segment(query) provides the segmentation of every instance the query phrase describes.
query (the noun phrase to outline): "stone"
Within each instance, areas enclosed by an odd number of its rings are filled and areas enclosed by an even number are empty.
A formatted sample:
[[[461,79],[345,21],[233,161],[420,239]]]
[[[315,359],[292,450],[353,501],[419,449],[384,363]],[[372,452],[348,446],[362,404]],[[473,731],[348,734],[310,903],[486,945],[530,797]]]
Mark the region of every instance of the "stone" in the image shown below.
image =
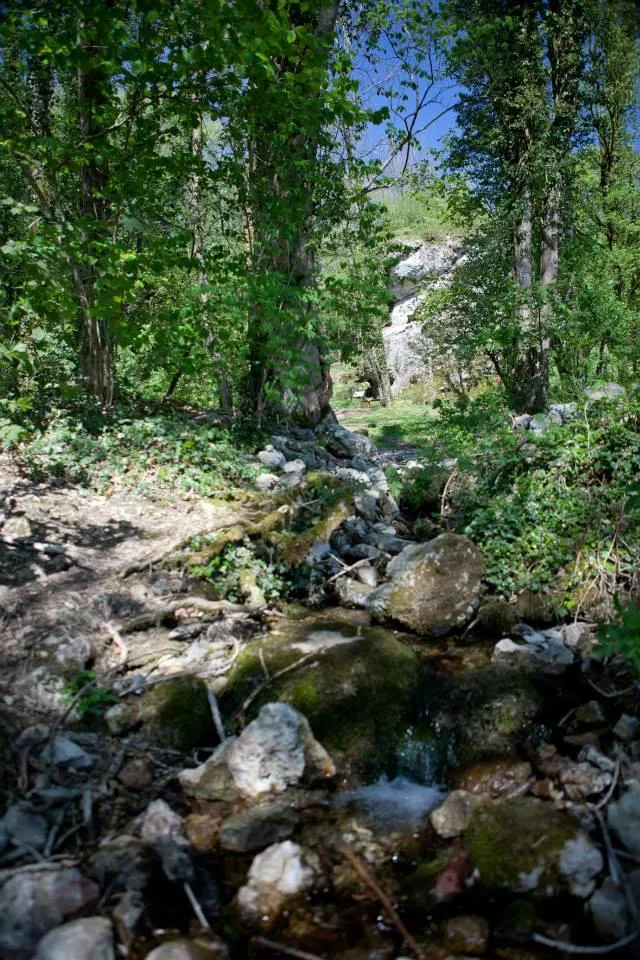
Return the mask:
[[[406,548],[388,564],[387,573],[390,580],[374,591],[368,601],[368,608],[373,618],[380,621],[399,622],[423,636],[443,636],[468,623],[477,608],[484,566],[482,555],[472,542],[463,536],[446,533],[424,544],[415,544]]]
[[[0,889],[0,955],[6,960],[28,960],[33,954],[40,939],[48,932],[76,914],[94,906],[99,899],[99,888],[89,880],[75,867],[63,868],[18,874],[8,879]]]
[[[471,860],[478,871],[482,885],[488,888],[506,888],[516,893],[533,893],[544,896],[554,896],[565,891],[586,898],[594,891],[596,878],[603,865],[601,854],[572,818],[566,813],[555,809],[550,803],[530,797],[522,797],[494,804],[481,804],[475,810],[465,834],[465,839]]]
[[[36,655],[51,674],[68,679],[87,668],[92,660],[93,653],[91,643],[87,638],[81,637],[72,638],[52,636],[48,636],[43,639],[36,649]]]
[[[290,786],[299,784],[303,780],[312,781],[334,776],[335,768],[327,752],[314,738],[307,719],[286,703],[269,703],[264,706],[257,718],[249,724],[239,737],[226,740],[203,765],[192,770],[183,770],[178,776],[185,793],[205,799],[228,799],[236,795],[253,800],[268,793],[281,793]]]
[[[634,715],[622,714],[613,728],[613,733],[616,738],[624,743],[629,743],[637,737],[640,726],[640,721]]]
[[[128,890],[143,891],[148,885],[151,874],[156,864],[156,857],[148,845],[137,837],[126,833],[119,836],[103,840],[89,862],[88,871],[103,889],[108,886],[110,890]]]
[[[142,757],[132,759],[125,764],[118,775],[117,779],[126,789],[134,791],[142,791],[148,788],[153,783],[153,775],[148,762]]]
[[[630,786],[618,801],[609,805],[608,810],[608,826],[615,832],[626,849],[636,857],[640,857],[640,787],[637,783]]]
[[[278,470],[283,468],[286,463],[286,457],[280,451],[274,450],[262,450],[257,455],[258,460],[266,467],[270,470]]]
[[[48,824],[44,817],[22,808],[21,804],[13,804],[6,812],[2,822],[5,829],[10,839],[16,846],[27,845],[39,850],[43,849],[46,843],[49,830]]]
[[[196,852],[204,854],[216,851],[219,846],[219,834],[223,816],[207,813],[193,813],[185,816],[185,828],[190,844]]]
[[[574,730],[583,729],[588,729],[601,726],[607,721],[599,701],[591,700],[584,704],[581,704],[573,713],[570,724],[570,729]]]
[[[574,655],[566,646],[559,631],[551,630],[537,631],[526,625],[522,625],[521,631],[524,642],[519,644],[509,638],[505,638],[499,641],[494,648],[492,659],[494,663],[534,670],[552,674],[560,674],[575,661]]]
[[[361,609],[366,609],[368,599],[371,593],[374,588],[366,585],[348,576],[343,576],[336,580],[334,586],[335,592],[339,600],[340,604],[348,608]]]
[[[182,938],[166,942],[155,948],[146,955],[146,960],[229,960],[229,951],[225,943],[216,937],[210,935],[193,941]]]
[[[254,482],[255,487],[260,491],[271,491],[279,482],[280,478],[276,475],[272,473],[262,473],[257,476]]]
[[[104,715],[104,719],[110,733],[114,736],[120,736],[130,731],[136,726],[137,720],[137,714],[133,703],[121,702],[114,705],[107,710]]]
[[[440,930],[442,939],[447,950],[453,954],[482,955],[486,953],[490,934],[489,925],[486,919],[480,916],[467,916],[463,915],[448,918],[442,922]]]
[[[47,745],[41,755],[44,760],[57,766],[76,771],[87,771],[95,764],[95,758],[81,747],[67,735],[56,734],[51,743]]]
[[[476,798],[505,799],[516,797],[525,794],[534,778],[532,766],[528,761],[497,760],[484,762],[476,764],[464,771],[458,779],[458,784]]]
[[[293,810],[287,804],[269,804],[271,805],[253,807],[244,812],[235,814],[227,818],[221,825],[219,835],[220,845],[223,849],[240,853],[253,852],[289,838],[295,829],[297,819]]]
[[[599,936],[607,942],[614,942],[624,937],[628,931],[628,910],[625,896],[620,887],[607,877],[600,888],[594,893],[588,902],[588,907],[596,930]]]
[[[249,926],[261,925],[268,927],[276,920],[286,903],[312,889],[319,879],[319,863],[315,854],[290,841],[286,840],[271,846],[255,857],[250,868],[246,884],[237,892],[236,905],[242,922]]]
[[[624,387],[614,382],[609,382],[598,388],[589,388],[585,389],[585,394],[589,400],[593,401],[602,400],[612,400],[617,399],[626,395],[626,391]]]
[[[33,960],[84,960],[115,960],[115,954],[112,924],[108,919],[96,916],[72,921],[51,931],[40,940]]]
[[[443,804],[436,809],[430,816],[430,822],[437,834],[444,839],[452,839],[463,834],[469,823],[478,801],[465,790],[454,790],[447,797]]]
[[[302,474],[306,471],[307,467],[303,459],[296,458],[285,463],[282,469],[285,474]]]
[[[372,589],[376,587],[378,582],[378,576],[376,570],[369,562],[358,567],[355,571],[356,576],[359,581],[366,586],[372,588]]]
[[[376,450],[375,444],[366,436],[351,431],[328,418],[318,426],[318,433],[325,438],[327,450],[336,457],[340,459],[348,459],[360,456],[371,456]]]

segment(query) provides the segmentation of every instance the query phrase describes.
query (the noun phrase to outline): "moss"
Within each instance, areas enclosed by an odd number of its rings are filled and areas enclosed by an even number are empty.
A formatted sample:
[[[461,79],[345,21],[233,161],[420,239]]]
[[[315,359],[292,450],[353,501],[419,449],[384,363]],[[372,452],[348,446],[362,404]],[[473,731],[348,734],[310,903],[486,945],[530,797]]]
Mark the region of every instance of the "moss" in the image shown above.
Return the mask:
[[[481,805],[475,810],[465,834],[465,840],[474,867],[479,871],[482,884],[489,888],[507,887],[514,890],[552,889],[557,892],[567,885],[558,871],[559,855],[566,842],[576,836],[578,826],[568,815],[553,808],[549,803],[531,798],[520,798],[491,805]]]
[[[295,683],[290,692],[290,704],[305,715],[317,709],[320,703],[320,695],[315,680],[311,677],[305,677]]]
[[[354,510],[353,495],[347,494],[344,499],[333,505],[327,513],[315,522],[304,532],[285,531],[281,532],[273,532],[267,539],[276,547],[280,559],[288,566],[295,566],[302,563],[310,549],[316,544],[328,541],[331,535]]]
[[[179,677],[151,687],[141,698],[137,718],[142,721],[144,733],[149,740],[160,746],[185,751],[202,746],[212,746],[217,742],[209,705],[206,685],[203,680],[190,677]]]

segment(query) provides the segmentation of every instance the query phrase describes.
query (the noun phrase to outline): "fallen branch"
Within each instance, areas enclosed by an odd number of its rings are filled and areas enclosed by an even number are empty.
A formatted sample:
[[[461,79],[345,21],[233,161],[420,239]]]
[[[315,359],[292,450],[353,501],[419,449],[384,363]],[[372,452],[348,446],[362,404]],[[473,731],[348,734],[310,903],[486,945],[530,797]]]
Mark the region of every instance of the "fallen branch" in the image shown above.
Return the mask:
[[[198,901],[189,882],[185,881],[183,885],[186,894],[196,917],[203,929],[209,931],[211,927],[205,916],[201,906]]]
[[[300,960],[325,960],[319,956],[279,943],[260,936],[252,938],[252,942],[290,957]]]
[[[129,688],[119,693],[119,697],[122,698],[132,693],[141,693],[147,688],[158,684],[185,677],[192,677],[201,678],[221,676],[227,673],[232,667],[240,653],[240,642],[233,637],[234,651],[225,663],[221,666],[181,671],[157,677],[146,678],[136,677]]]
[[[238,714],[241,718],[253,703],[263,692],[268,687],[276,680],[288,673],[296,669],[311,659],[324,653],[326,648],[322,647],[317,650],[308,653],[301,657],[293,663],[279,670],[263,682],[247,697],[239,711]]]
[[[118,649],[119,655],[118,667],[124,667],[127,662],[129,654],[128,648],[118,629],[107,621],[104,625],[106,630]]]
[[[351,565],[350,566],[346,566],[336,574],[331,577],[324,582],[323,587],[335,581],[339,578],[360,567],[371,562],[369,558],[365,558],[359,560]]]
[[[537,943],[569,954],[600,955],[605,955],[614,952],[627,946],[636,940],[639,932],[637,931],[611,944],[596,946],[582,946],[562,941],[555,940],[536,933],[532,934],[532,939]]]
[[[403,938],[409,945],[420,960],[424,960],[425,955],[409,931],[393,906],[389,898],[356,855],[346,847],[338,847],[338,851],[343,855],[354,868],[359,876],[375,894],[387,912],[391,920]]]
[[[587,681],[594,691],[604,698],[611,699],[627,695],[634,692],[638,688],[638,684],[634,684],[620,691],[607,692],[594,683],[591,679],[587,678]]]

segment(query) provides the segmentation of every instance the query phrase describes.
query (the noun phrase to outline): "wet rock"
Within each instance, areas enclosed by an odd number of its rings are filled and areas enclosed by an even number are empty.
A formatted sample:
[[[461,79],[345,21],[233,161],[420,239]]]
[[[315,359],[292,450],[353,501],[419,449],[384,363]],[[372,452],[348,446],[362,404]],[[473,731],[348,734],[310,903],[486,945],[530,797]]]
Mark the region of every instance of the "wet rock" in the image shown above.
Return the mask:
[[[571,719],[570,729],[575,730],[588,729],[600,726],[607,721],[599,701],[592,700],[579,706],[574,712]]]
[[[153,743],[166,748],[187,752],[197,747],[210,745],[218,740],[211,714],[206,683],[201,679],[194,677],[177,677],[151,687],[135,700],[136,725],[140,724],[146,738]]]
[[[440,930],[442,939],[446,948],[454,954],[481,955],[486,954],[490,932],[487,920],[480,916],[466,916],[462,915],[448,918],[442,922]]]
[[[142,791],[150,787],[153,781],[153,776],[149,764],[142,758],[134,758],[126,763],[118,775],[118,780],[126,789],[134,791]]]
[[[614,883],[610,877],[606,877],[602,885],[593,895],[587,904],[598,935],[607,942],[614,942],[622,938],[628,933],[629,913],[627,902],[623,889]],[[626,875],[626,882],[632,895],[635,899],[636,903],[640,903],[640,870],[637,869]]]
[[[618,720],[613,729],[613,733],[616,738],[624,743],[629,743],[636,738],[640,727],[640,720],[634,716],[623,714]]]
[[[478,801],[465,790],[455,790],[449,794],[443,804],[431,814],[430,821],[437,834],[444,839],[451,839],[463,834],[471,819],[474,810]]]
[[[495,646],[492,659],[494,663],[541,671],[552,674],[557,674],[561,673],[574,662],[574,655],[565,645],[559,631],[550,630],[544,631],[537,631],[530,627],[523,625],[521,630],[524,643],[517,643],[509,638],[502,639]]]
[[[480,876],[480,882],[487,888],[507,888],[517,893],[527,892],[550,897],[566,890],[579,897],[588,897],[595,887],[595,880],[603,865],[601,854],[569,815],[555,809],[548,803],[532,798],[519,798],[490,805],[482,804],[474,812],[465,834],[465,838],[471,859]]]
[[[452,764],[461,767],[489,759],[513,756],[536,718],[541,707],[541,698],[532,685],[528,674],[508,668],[494,666],[462,672],[458,675],[439,679],[430,692],[430,715],[432,724],[451,745]]]
[[[422,678],[420,660],[415,652],[391,631],[364,625],[360,613],[350,613],[333,620],[329,615],[279,623],[261,646],[271,676],[317,650],[318,655],[275,681],[251,709],[250,716],[268,698],[286,702],[306,716],[316,737],[325,746],[344,772],[382,772],[379,768],[418,710]],[[256,646],[248,645],[237,660],[221,702],[224,715],[233,714],[265,676]]]
[[[422,635],[441,636],[468,622],[477,607],[484,565],[483,558],[473,543],[465,537],[454,534],[443,534],[424,544],[416,544],[406,548],[390,562],[387,571],[390,581],[377,589],[369,598],[368,607],[375,620],[399,622]]]
[[[633,784],[623,795],[620,800],[610,805],[608,809],[608,825],[615,832],[626,849],[636,857],[640,857],[640,788],[639,784]]]
[[[46,843],[49,827],[44,817],[24,809],[21,805],[15,804],[8,809],[3,819],[3,825],[11,841],[18,846],[23,845],[31,846],[37,850],[42,850]]]
[[[99,888],[74,867],[18,874],[10,878],[0,889],[0,955],[7,960],[29,960],[41,938],[48,932],[76,914],[95,905],[99,896]]]
[[[103,840],[89,862],[88,871],[91,877],[97,881],[102,888],[108,887],[112,890],[129,890],[142,891],[147,887],[154,865],[155,859],[147,844],[132,835],[124,834]]]
[[[239,795],[250,800],[271,792],[279,793],[303,780],[312,781],[334,776],[335,768],[327,752],[314,738],[306,718],[285,703],[270,703],[263,707],[257,719],[250,723],[240,736],[225,741],[207,761],[195,770],[183,770],[178,777],[186,793],[205,799],[227,799]]]
[[[273,804],[261,807],[255,807],[227,818],[221,825],[219,834],[220,844],[223,849],[241,853],[256,851],[289,838],[294,831],[297,820],[294,810],[286,804]]]
[[[360,609],[366,609],[367,601],[374,587],[369,586],[350,577],[345,576],[338,578],[335,582],[335,591],[341,604],[349,608]]]
[[[264,472],[258,475],[254,482],[255,487],[260,491],[265,492],[272,490],[279,482],[280,478],[276,474]]]
[[[248,875],[247,884],[239,890],[236,899],[236,905],[242,922],[250,926],[261,925],[270,926],[278,916],[287,902],[312,889],[319,878],[319,863],[316,855],[297,844],[288,840],[270,847],[254,858]]]
[[[533,772],[530,762],[514,762],[509,760],[480,763],[465,771],[458,779],[461,787],[477,798],[504,799],[513,798],[521,795],[526,792],[532,780]]]
[[[34,960],[105,960],[115,960],[115,955],[112,923],[103,917],[89,917],[70,922],[49,932],[39,943]]]
[[[266,449],[257,453],[257,459],[266,467],[270,470],[278,470],[283,468],[286,463],[286,457],[279,451],[272,449]]]

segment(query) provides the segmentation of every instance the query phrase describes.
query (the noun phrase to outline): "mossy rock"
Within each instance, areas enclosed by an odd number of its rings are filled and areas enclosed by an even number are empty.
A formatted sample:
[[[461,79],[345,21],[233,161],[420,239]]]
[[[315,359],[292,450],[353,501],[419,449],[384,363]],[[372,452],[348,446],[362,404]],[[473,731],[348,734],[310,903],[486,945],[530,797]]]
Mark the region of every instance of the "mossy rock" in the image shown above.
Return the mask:
[[[287,531],[273,531],[267,538],[270,543],[276,547],[279,558],[288,566],[294,566],[302,563],[311,548],[317,544],[327,542],[332,534],[354,511],[353,494],[345,493],[342,499],[332,505],[328,511],[303,532]]]
[[[222,698],[222,707],[226,717],[240,710],[244,701],[265,679],[260,657],[260,649],[271,677],[315,649],[319,653],[267,686],[262,694],[252,704],[246,720],[252,719],[264,703],[276,700],[288,703],[308,718],[315,736],[328,750],[345,772],[376,773],[384,770],[395,745],[418,715],[422,686],[421,663],[415,652],[392,631],[365,627],[346,621],[331,622],[325,618],[308,618],[302,621],[285,622],[265,640],[257,639],[248,645],[237,660]]]
[[[567,813],[555,809],[551,803],[528,797],[523,797],[498,803],[482,804],[475,810],[465,834],[465,840],[473,865],[478,871],[482,885],[487,888],[507,888],[515,892],[543,893],[547,896],[568,891],[567,878],[560,872],[559,863],[566,842],[575,840],[579,832],[579,825]]]
[[[141,722],[144,735],[151,742],[159,746],[187,752],[197,747],[217,745],[218,740],[213,723],[209,703],[206,684],[203,680],[192,677],[178,677],[149,688],[140,698],[137,710],[137,721]]]
[[[443,678],[433,686],[433,693],[430,699],[429,719],[451,743],[452,763],[462,766],[485,759],[515,755],[518,746],[532,729],[542,706],[542,698],[526,675],[503,667],[490,666]]]

